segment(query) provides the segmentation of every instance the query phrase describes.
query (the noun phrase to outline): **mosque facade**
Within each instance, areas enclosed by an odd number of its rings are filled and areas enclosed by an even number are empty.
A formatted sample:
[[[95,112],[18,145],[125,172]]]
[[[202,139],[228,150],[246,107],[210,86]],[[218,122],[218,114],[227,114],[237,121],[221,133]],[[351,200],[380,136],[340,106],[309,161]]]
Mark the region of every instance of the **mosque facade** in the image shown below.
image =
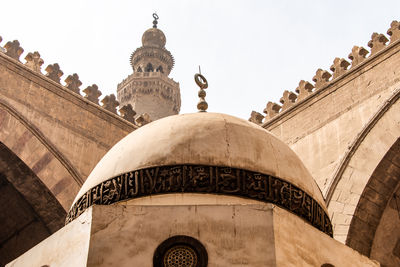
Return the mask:
[[[81,91],[79,76],[71,73],[61,85],[62,71],[57,63],[48,65],[43,75],[41,67],[44,63],[38,52],[28,53],[23,64],[19,59],[23,51],[18,41],[7,42],[0,52],[0,160],[1,202],[0,264],[8,266],[322,266],[400,266],[400,101],[400,22],[393,21],[386,35],[373,33],[367,48],[355,45],[347,58],[335,58],[330,72],[318,68],[312,82],[302,80],[294,91],[284,91],[280,104],[268,102],[263,113],[253,111],[248,121],[224,114],[207,112],[206,93],[207,79],[199,74],[195,81],[200,87],[198,113],[180,114],[180,85],[169,77],[174,64],[173,55],[165,48],[166,36],[157,26],[158,17],[154,15],[153,27],[143,33],[141,46],[131,56],[132,73],[117,86],[117,95],[104,96],[99,106],[100,89],[94,84]]]

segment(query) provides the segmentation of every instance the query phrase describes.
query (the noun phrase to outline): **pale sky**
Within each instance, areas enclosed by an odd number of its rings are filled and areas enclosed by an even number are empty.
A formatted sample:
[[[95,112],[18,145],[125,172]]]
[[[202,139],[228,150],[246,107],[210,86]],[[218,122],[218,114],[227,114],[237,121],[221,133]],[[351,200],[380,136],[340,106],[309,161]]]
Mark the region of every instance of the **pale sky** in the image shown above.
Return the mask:
[[[209,104],[208,111],[225,113],[248,119],[252,109],[261,113],[268,101],[278,102],[284,90],[295,90],[301,79],[311,81],[318,68],[329,70],[335,57],[347,57],[354,45],[366,47],[373,31],[386,34],[392,20],[400,20],[400,1],[321,1],[269,1],[265,0],[189,1],[148,1],[98,1],[24,1],[11,0],[0,3],[0,34],[3,38],[2,47],[8,41],[18,39],[25,51],[20,58],[23,63],[27,52],[39,51],[44,60],[43,71],[48,64],[58,63],[64,73],[62,81],[70,74],[77,73],[83,83],[81,90],[94,83],[98,85],[104,96],[116,92],[117,84],[133,72],[129,60],[131,53],[140,46],[143,32],[152,26],[152,14],[155,10],[160,17],[158,26],[167,36],[166,47],[175,57],[175,66],[170,75],[176,81],[180,83],[182,99],[181,113],[196,112],[197,94],[198,89],[192,78],[200,66],[209,83],[206,100]]]

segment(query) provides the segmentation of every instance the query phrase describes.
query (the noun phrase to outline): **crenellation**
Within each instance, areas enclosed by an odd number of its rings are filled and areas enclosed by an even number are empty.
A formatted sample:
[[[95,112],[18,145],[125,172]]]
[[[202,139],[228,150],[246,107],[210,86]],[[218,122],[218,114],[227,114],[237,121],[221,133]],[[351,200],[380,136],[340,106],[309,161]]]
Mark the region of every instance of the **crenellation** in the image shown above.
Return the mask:
[[[316,74],[313,78],[312,80],[315,82],[315,89],[317,90],[322,88],[328,84],[329,82],[330,77],[332,76],[328,71],[320,69],[319,68],[316,72]]]
[[[375,32],[371,35],[371,39],[368,43],[368,45],[371,49],[371,55],[373,55],[381,50],[385,47],[386,47],[386,43],[389,41],[385,35],[383,34],[379,34]]]
[[[91,85],[93,86],[89,86],[83,90],[83,93],[85,93],[84,99],[85,98],[90,101],[96,104],[99,104],[99,98],[102,94],[100,90],[98,90],[98,86],[95,84]]]
[[[73,74],[68,76],[65,80],[66,85],[64,86],[73,92],[79,94],[80,94],[80,87],[82,84],[83,83],[79,80],[79,76],[75,73]]]
[[[337,58],[339,57],[335,58],[333,64],[330,68],[330,69],[333,73],[333,79],[334,79],[340,76],[346,72],[348,67],[350,66],[350,63],[343,58]]]
[[[136,120],[135,121],[137,126],[139,126],[140,127],[145,125],[151,122],[152,121],[149,114],[148,113],[144,113],[140,115],[136,118]]]
[[[116,99],[115,95],[113,94],[111,94],[106,96],[101,100],[102,106],[103,108],[115,114],[117,114],[117,109],[115,109],[119,106],[119,102]]]
[[[325,87],[333,80],[354,69],[357,66],[369,59],[367,56],[370,52],[362,46],[353,46],[352,50],[348,57],[351,61],[351,64],[343,58],[335,58],[333,63],[330,68],[332,74],[325,70],[319,69],[316,71],[316,75],[312,78],[316,85],[313,85],[309,82],[302,80],[300,81],[298,86],[295,91],[298,94],[296,99],[294,99],[296,95],[291,94],[287,91],[285,91],[283,96],[280,100],[282,107],[276,103],[268,102],[267,107],[263,110],[267,115],[264,120],[268,120],[279,114],[279,111],[283,111],[301,101],[311,95],[316,91]],[[368,45],[371,49],[371,55],[375,54],[388,46],[385,44],[389,41],[384,34],[373,33],[369,42]],[[390,45],[400,39],[400,21],[392,21],[391,26],[387,32],[390,37]],[[331,76],[332,80],[330,80]]]
[[[391,44],[400,39],[400,22],[395,20],[393,22],[392,20],[391,26],[388,30],[387,33],[390,37],[390,44]]]
[[[35,51],[34,53],[30,52],[26,55],[25,59],[26,61],[25,65],[31,69],[36,72],[41,73],[41,67],[44,63],[44,62],[39,53],[40,52]]]
[[[130,122],[135,124],[135,120],[134,118],[136,114],[136,113],[133,109],[131,104],[126,104],[128,105],[125,105],[119,109],[119,112],[124,119]]]
[[[368,50],[363,47],[355,46],[353,46],[352,51],[348,56],[348,58],[352,61],[351,66],[351,68],[353,68],[362,62],[366,59],[366,55],[370,52]]]
[[[312,94],[313,88],[314,90],[314,85],[307,81],[301,80],[299,83],[299,85],[295,90],[296,93],[298,93],[297,99],[297,103],[298,102],[304,99],[311,94]]]
[[[63,74],[63,73],[60,68],[60,66],[56,63],[54,64],[48,65],[45,70],[47,72],[46,77],[47,77],[56,82],[60,84],[60,79]]]
[[[6,50],[5,54],[10,57],[18,61],[19,61],[19,57],[20,57],[24,50],[20,45],[19,41],[17,40],[15,40],[11,42],[10,41],[6,43],[4,47]]]
[[[0,45],[0,53],[4,53],[7,51],[2,47]],[[0,35],[0,43],[1,43],[3,39],[2,38]]]
[[[279,114],[281,107],[279,104],[272,102],[268,102],[265,109],[263,111],[266,115],[265,119],[270,119]]]
[[[293,92],[286,90],[285,90],[283,94],[283,96],[280,100],[280,103],[282,103],[282,106],[281,111],[283,111],[289,108],[294,105],[298,95]]]
[[[263,123],[264,116],[260,113],[255,111],[252,111],[251,114],[250,118],[248,119],[249,121],[254,123],[260,125]]]

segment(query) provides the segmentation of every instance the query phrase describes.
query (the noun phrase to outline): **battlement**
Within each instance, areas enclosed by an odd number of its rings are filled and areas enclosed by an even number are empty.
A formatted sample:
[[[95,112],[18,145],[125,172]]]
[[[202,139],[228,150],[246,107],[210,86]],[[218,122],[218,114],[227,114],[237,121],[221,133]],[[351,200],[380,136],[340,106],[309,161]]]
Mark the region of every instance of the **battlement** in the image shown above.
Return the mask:
[[[352,63],[343,58],[335,58],[330,69],[332,72],[326,70],[318,69],[313,79],[313,83],[307,81],[301,80],[294,92],[286,90],[280,100],[281,105],[273,102],[268,102],[264,110],[265,116],[258,112],[254,111],[251,114],[249,120],[257,124],[265,126],[287,114],[296,108],[299,104],[304,103],[315,97],[321,92],[329,88],[338,83],[344,78],[356,72],[364,66],[400,43],[400,21],[393,21],[387,32],[389,39],[383,34],[373,33],[371,39],[368,43],[369,51],[365,47],[354,46],[348,57]]]
[[[101,106],[99,103],[99,98],[102,94],[97,85],[95,84],[89,86],[82,90],[79,88],[82,84],[79,77],[76,73],[67,76],[65,80],[64,79],[65,84],[61,84],[61,78],[64,74],[58,63],[50,64],[45,68],[45,75],[42,71],[42,66],[45,61],[41,58],[40,53],[36,51],[27,53],[25,57],[25,63],[20,62],[20,58],[24,51],[17,39],[13,41],[8,41],[2,48],[0,45],[0,54],[9,57],[14,63],[28,68],[36,74],[61,86],[61,88],[73,94],[74,96],[82,98],[100,108],[107,113],[112,113],[113,116],[117,116],[119,119],[123,119],[133,124],[137,127],[145,124],[143,122],[137,123],[134,118],[136,114],[131,105],[122,106],[121,107],[114,94],[107,95],[102,99],[100,100]],[[138,117],[148,117],[148,114],[143,114]],[[80,91],[84,92],[84,96],[81,95]],[[0,35],[0,43],[2,42],[2,38]],[[151,121],[149,117],[146,121]]]

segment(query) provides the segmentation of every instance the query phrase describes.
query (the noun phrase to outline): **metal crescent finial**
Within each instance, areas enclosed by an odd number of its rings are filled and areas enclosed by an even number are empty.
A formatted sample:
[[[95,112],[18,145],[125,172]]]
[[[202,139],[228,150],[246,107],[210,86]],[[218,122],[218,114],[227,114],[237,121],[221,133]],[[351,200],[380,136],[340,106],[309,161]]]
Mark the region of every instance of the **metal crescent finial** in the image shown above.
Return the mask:
[[[159,17],[157,14],[158,13],[153,13],[152,15],[154,19],[153,24],[153,28],[157,28],[158,21]]]
[[[200,99],[197,105],[198,111],[201,112],[206,112],[207,108],[208,108],[208,104],[205,100],[206,92],[204,89],[208,88],[208,83],[206,79],[203,75],[198,73],[199,74],[195,74],[194,77],[196,83],[200,88],[198,95]]]

